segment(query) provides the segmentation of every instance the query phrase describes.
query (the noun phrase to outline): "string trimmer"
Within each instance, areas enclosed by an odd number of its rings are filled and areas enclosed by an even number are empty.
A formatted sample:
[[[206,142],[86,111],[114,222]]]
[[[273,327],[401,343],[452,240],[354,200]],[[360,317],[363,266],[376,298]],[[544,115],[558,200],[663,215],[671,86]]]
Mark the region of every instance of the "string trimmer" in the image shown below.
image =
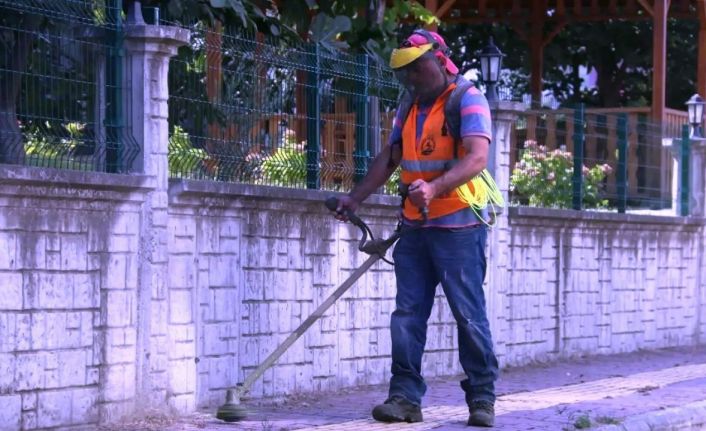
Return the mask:
[[[244,382],[236,385],[235,389],[228,389],[226,395],[226,402],[218,409],[216,417],[227,422],[234,422],[244,419],[247,415],[247,411],[241,403],[241,398],[248,392],[255,381],[281,357],[283,353],[313,325],[371,266],[381,259],[386,261],[385,256],[386,252],[399,238],[403,231],[398,227],[388,239],[376,239],[367,224],[351,211],[346,211],[345,216],[362,231],[362,237],[357,248],[361,251],[371,256],[358,268],[302,323],[251,373],[247,376]],[[325,202],[326,207],[332,211],[337,211],[338,201],[337,197],[330,197]],[[423,217],[422,224],[426,221],[426,211],[422,211]]]

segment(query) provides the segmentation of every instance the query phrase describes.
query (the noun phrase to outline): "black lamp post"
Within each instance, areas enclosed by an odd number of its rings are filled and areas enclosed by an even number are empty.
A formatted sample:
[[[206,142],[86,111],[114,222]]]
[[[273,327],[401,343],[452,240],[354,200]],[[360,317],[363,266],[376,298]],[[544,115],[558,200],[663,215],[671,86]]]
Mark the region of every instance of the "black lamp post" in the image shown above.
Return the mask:
[[[686,103],[688,111],[689,124],[692,126],[692,138],[704,138],[701,128],[703,120],[705,100],[699,94],[694,94]]]
[[[499,80],[502,63],[503,54],[494,43],[492,37],[489,38],[489,43],[481,52],[478,56],[481,64],[481,76],[483,81],[487,87],[486,96],[489,101],[497,101],[498,97],[497,96],[496,84]]]

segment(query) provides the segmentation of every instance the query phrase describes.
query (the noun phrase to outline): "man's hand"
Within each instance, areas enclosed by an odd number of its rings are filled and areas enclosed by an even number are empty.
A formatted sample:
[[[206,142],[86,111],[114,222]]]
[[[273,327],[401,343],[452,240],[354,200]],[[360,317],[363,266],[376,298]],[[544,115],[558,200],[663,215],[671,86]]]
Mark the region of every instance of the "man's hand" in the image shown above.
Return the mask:
[[[429,183],[423,180],[419,179],[411,183],[408,189],[408,197],[413,204],[420,209],[426,207],[428,207],[432,199],[436,198],[437,192],[433,183]]]
[[[338,198],[338,205],[335,212],[335,219],[346,222],[348,222],[347,211],[355,212],[359,206],[359,202],[353,198],[347,195],[345,195]]]

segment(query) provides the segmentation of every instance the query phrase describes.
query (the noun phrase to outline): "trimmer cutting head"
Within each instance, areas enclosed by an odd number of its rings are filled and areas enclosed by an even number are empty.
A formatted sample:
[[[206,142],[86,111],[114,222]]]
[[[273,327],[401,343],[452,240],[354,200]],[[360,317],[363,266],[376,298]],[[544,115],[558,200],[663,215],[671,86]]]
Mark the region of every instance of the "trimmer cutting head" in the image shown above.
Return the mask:
[[[217,418],[226,422],[235,422],[240,421],[246,418],[248,414],[247,410],[240,402],[239,396],[235,394],[234,390],[229,389],[226,393],[226,403],[219,407],[216,416]]]

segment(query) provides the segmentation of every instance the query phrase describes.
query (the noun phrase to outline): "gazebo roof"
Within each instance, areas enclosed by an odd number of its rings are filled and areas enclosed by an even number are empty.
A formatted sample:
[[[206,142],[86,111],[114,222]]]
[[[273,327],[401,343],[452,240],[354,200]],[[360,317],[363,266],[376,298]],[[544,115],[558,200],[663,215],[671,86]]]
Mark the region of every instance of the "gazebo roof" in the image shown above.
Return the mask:
[[[594,22],[614,19],[627,20],[650,20],[653,24],[653,44],[652,115],[655,120],[663,121],[665,113],[665,93],[667,37],[667,18],[699,20],[700,26],[698,38],[697,85],[696,92],[706,96],[706,0],[424,0],[424,6],[438,17],[442,22],[474,25],[496,23],[505,23],[511,26],[521,40],[526,42],[531,53],[531,71],[530,88],[533,99],[539,100],[542,88],[543,49],[567,25],[578,22]]]
[[[573,22],[602,21],[610,19],[638,20],[645,19],[651,19],[654,14],[654,5],[653,0],[442,0],[440,1],[426,1],[426,7],[433,11],[442,21],[452,23],[477,24],[497,22],[520,21],[526,21],[538,16],[546,22],[559,22],[566,21]],[[701,0],[672,0],[668,6],[670,18],[687,19],[697,19],[697,4]]]

